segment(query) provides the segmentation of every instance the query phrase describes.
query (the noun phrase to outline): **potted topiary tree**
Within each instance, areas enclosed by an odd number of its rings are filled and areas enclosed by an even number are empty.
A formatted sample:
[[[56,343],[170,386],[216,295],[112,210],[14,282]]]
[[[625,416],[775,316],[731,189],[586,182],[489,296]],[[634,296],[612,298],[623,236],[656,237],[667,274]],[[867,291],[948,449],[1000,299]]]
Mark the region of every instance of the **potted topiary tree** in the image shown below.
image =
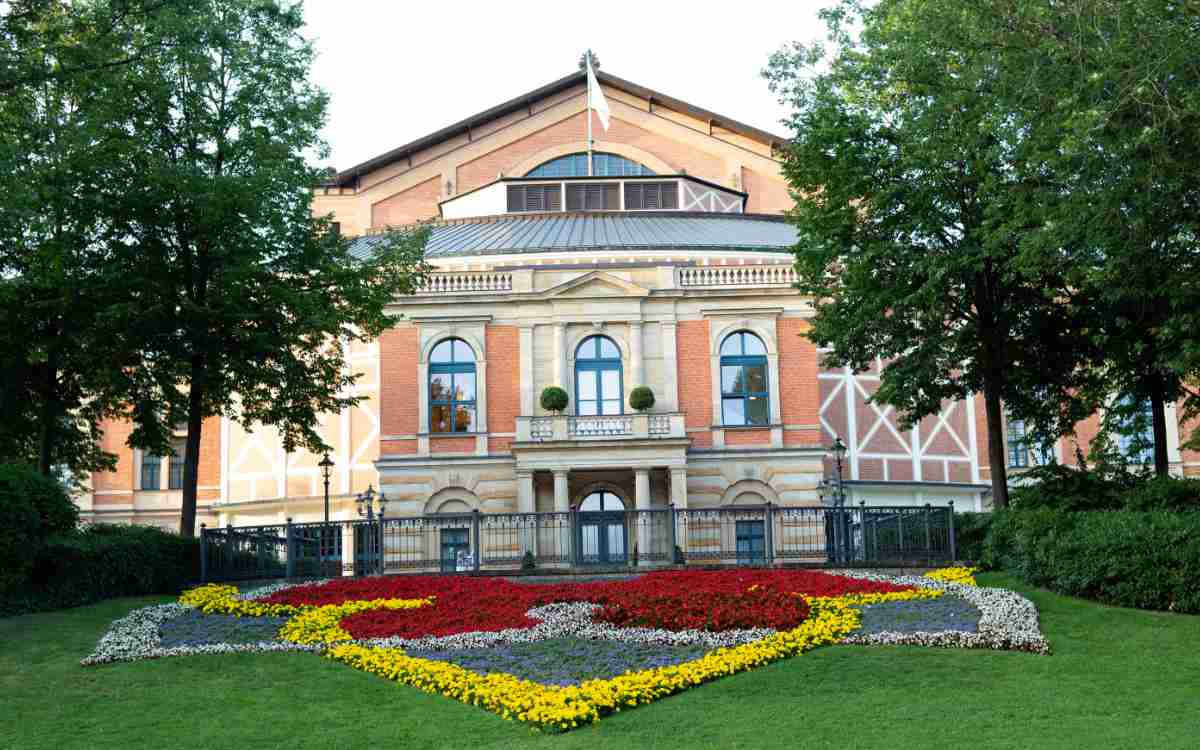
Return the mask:
[[[655,402],[655,397],[652,390],[646,386],[637,386],[631,390],[629,401],[630,407],[639,412],[644,412],[652,408]]]
[[[569,398],[567,392],[562,388],[558,386],[548,386],[542,392],[540,398],[541,406],[548,411],[556,413],[560,413],[565,410],[569,402]]]

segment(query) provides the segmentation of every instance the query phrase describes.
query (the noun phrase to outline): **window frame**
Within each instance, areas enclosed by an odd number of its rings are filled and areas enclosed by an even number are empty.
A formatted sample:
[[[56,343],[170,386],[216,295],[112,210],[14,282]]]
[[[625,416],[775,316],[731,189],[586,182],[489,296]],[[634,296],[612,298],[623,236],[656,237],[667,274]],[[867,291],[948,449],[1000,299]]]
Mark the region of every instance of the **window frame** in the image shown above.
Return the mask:
[[[455,336],[440,338],[430,349],[426,381],[427,417],[427,427],[430,435],[468,435],[478,433],[478,409],[479,377],[477,367],[478,358],[474,349],[465,339]],[[455,397],[455,376],[469,373],[473,376],[474,390],[472,399],[459,399]],[[433,383],[437,375],[450,375],[449,398],[434,398]],[[449,411],[449,430],[435,430],[434,412],[436,407],[446,407]],[[457,414],[460,407],[470,407],[472,416],[468,430],[457,430]],[[437,349],[446,343],[450,344],[451,358],[449,362],[435,362],[433,358]],[[457,361],[455,342],[461,342],[471,354],[471,361]]]
[[[719,360],[718,364],[720,420],[721,427],[765,427],[771,425],[770,373],[766,342],[756,333],[747,329],[738,329],[723,336],[718,347]],[[738,367],[742,368],[751,367],[761,367],[764,390],[750,390],[748,380],[743,374],[741,391],[725,391],[724,367]],[[726,421],[726,401],[741,401],[743,422],[739,424]],[[751,400],[762,398],[765,403],[765,412],[762,422],[751,422],[748,407]],[[760,345],[764,354],[746,355],[745,336],[752,336]],[[741,354],[723,354],[726,342],[737,335]]]
[[[543,179],[555,179],[577,177],[619,177],[642,176],[658,176],[658,174],[642,163],[616,153],[608,152],[593,152],[593,167],[597,174],[587,175],[587,151],[564,154],[550,159],[539,164],[527,171],[523,177]],[[558,162],[568,163],[572,163],[570,173],[537,174],[538,171]],[[607,171],[607,164],[608,160],[619,160],[624,163],[634,165],[638,168],[637,172],[622,171],[618,172]],[[601,163],[605,163],[605,172],[596,169]]]
[[[139,473],[139,486],[141,490],[161,490],[162,472],[162,457],[148,453],[143,453]],[[154,482],[147,482],[147,469],[152,466]]]
[[[1153,418],[1153,406],[1148,398],[1131,415],[1120,417],[1116,428],[1117,438],[1117,448],[1128,464],[1147,465],[1154,463],[1155,445]],[[1139,435],[1135,430],[1139,416],[1144,419],[1145,426]],[[1145,444],[1138,452],[1134,453],[1133,446],[1139,439]],[[1121,400],[1124,407],[1131,406],[1132,399],[1127,397]]]
[[[183,477],[185,462],[184,454],[186,451],[186,442],[181,442],[173,439],[172,444],[172,454],[167,457],[168,469],[168,490],[181,490],[183,487]]]
[[[621,348],[613,338],[603,334],[591,334],[583,338],[575,348],[574,367],[574,403],[576,416],[622,416],[625,412],[623,360]],[[604,397],[602,374],[596,377],[596,398],[586,400],[597,404],[597,414],[583,414],[581,408],[583,401],[580,397],[581,372],[602,372],[615,370],[618,375],[617,397],[618,411],[614,414],[604,414],[603,403],[614,399]],[[601,357],[598,342],[596,348],[597,357],[581,357],[580,354],[588,343],[596,340],[605,340],[617,351],[617,357]]]

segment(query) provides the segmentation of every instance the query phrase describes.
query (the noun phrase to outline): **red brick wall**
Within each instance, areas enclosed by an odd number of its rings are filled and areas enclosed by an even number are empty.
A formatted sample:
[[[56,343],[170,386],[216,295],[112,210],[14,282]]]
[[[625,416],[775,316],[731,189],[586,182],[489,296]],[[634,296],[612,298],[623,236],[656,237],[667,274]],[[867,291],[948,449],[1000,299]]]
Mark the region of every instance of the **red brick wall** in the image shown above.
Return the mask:
[[[708,428],[713,424],[711,382],[711,363],[709,349],[709,322],[705,320],[695,321],[679,321],[677,328],[677,359],[680,406],[685,415],[685,427],[689,429],[696,428]],[[695,447],[708,447],[712,445],[711,431],[705,432],[688,433]]]
[[[789,194],[787,185],[783,181],[771,179],[766,176],[743,167],[741,171],[742,190],[749,193],[745,212],[752,213],[781,213],[793,207],[794,202]]]
[[[125,445],[133,424],[123,420],[106,420],[102,425],[102,433],[100,444],[102,450],[116,455],[118,460],[115,472],[97,472],[92,475],[92,483],[94,491],[134,490],[134,466],[132,450]],[[116,502],[127,503],[129,499],[123,499]],[[102,502],[104,498],[96,498]]]
[[[468,437],[438,437],[430,436],[430,450],[431,454],[443,453],[470,453],[475,451],[476,447],[476,439],[474,436]]]
[[[767,429],[744,430],[726,430],[724,434],[725,444],[728,446],[738,446],[769,445],[770,441],[770,433]]]
[[[403,191],[384,199],[372,205],[371,225],[376,227],[404,225],[439,216],[438,202],[441,198],[440,174]]]
[[[815,345],[802,335],[810,328],[806,320],[782,318],[777,323],[780,383],[780,414],[784,425],[801,425],[814,426],[818,424],[819,399],[818,358]],[[784,445],[822,445],[820,430],[813,429],[800,431],[786,430],[783,435]]]
[[[413,434],[418,433],[418,386],[417,382],[419,351],[418,329],[410,328],[391,328],[380,335],[380,431],[382,435]],[[413,453],[417,449],[414,441],[394,441],[380,440],[380,454],[395,453]]]
[[[515,421],[520,409],[520,354],[518,330],[516,326],[499,326],[489,325],[486,329],[486,345],[488,366],[487,401],[489,432],[514,433],[516,428]],[[489,453],[508,453],[513,438],[499,438],[489,437],[488,447]]]
[[[583,151],[586,138],[586,114],[581,112],[460,166],[457,171],[457,192],[461,193],[492,182],[501,171],[508,176],[523,176],[510,173],[514,166],[542,151],[557,146],[577,143]],[[614,117],[607,132],[600,130],[596,137],[603,140],[628,144],[650,152],[670,165],[676,173],[685,168],[689,174],[722,184],[728,184],[729,175],[725,174],[723,160],[691,148],[680,142],[656,135]]]

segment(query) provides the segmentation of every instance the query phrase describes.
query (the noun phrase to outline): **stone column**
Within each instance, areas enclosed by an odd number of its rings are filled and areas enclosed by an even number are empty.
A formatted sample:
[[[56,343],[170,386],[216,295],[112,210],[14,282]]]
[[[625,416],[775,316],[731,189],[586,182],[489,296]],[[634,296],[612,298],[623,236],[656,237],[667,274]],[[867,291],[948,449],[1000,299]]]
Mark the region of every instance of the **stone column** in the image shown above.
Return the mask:
[[[519,470],[516,472],[517,482],[517,509],[519,513],[532,513],[536,511],[533,475],[532,470]]]
[[[520,416],[531,416],[535,415],[534,406],[535,401],[534,364],[533,344],[534,336],[534,325],[522,325],[519,330],[519,342],[520,412]]]
[[[670,473],[670,492],[671,502],[676,512],[674,515],[675,527],[674,531],[675,545],[686,554],[688,547],[688,525],[685,520],[688,505],[687,486],[687,473],[686,468],[671,468]],[[672,561],[674,561],[674,550],[672,550]]]
[[[631,542],[639,552],[638,567],[648,565],[648,555],[654,551],[655,543],[655,514],[647,513],[638,513],[635,518],[633,538]],[[650,473],[648,468],[635,469],[635,506],[638,511],[648,511],[650,507]]]
[[[566,324],[562,322],[554,323],[553,342],[553,384],[570,391],[565,380],[565,368],[566,354],[565,350]]]
[[[649,469],[643,468],[635,469],[635,505],[637,510],[649,510],[651,502],[650,493],[650,474]]]
[[[677,361],[677,343],[676,338],[677,326],[674,321],[661,323],[661,345],[663,357],[663,384],[662,405],[665,412],[679,412]]]
[[[641,322],[630,322],[630,389],[637,386],[646,385],[644,378],[643,335],[643,326]]]
[[[569,471],[564,469],[553,471],[554,483],[554,508],[555,512],[564,513],[570,511],[570,503],[568,491],[568,481]]]

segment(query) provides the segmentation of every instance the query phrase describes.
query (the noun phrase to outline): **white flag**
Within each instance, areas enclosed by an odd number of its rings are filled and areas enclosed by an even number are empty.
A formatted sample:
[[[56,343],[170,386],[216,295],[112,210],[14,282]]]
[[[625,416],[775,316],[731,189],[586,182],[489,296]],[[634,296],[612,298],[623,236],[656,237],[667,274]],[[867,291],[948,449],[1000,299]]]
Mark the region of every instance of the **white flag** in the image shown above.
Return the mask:
[[[590,58],[587,61],[587,71],[589,90],[589,94],[588,105],[590,109],[594,108],[606,133],[609,128],[610,112],[609,107],[593,71]]]

